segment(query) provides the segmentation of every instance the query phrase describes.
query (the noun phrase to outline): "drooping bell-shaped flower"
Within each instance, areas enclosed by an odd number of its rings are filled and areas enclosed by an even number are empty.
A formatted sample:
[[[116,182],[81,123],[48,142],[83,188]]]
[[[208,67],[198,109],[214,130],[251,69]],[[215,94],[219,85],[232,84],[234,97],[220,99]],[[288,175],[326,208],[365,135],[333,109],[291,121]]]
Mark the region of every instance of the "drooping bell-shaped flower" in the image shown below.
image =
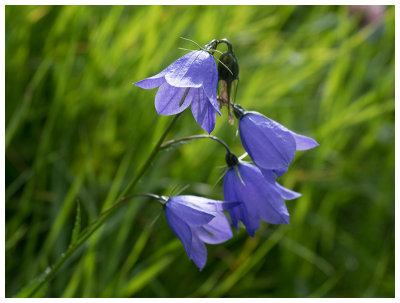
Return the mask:
[[[170,198],[165,205],[165,213],[167,221],[173,232],[183,244],[189,258],[198,266],[200,270],[205,266],[207,258],[207,252],[205,243],[212,244],[218,244],[226,241],[232,237],[232,233],[230,225],[225,215],[222,211],[228,209],[238,206],[241,203],[233,202],[223,202],[190,195],[182,195]]]
[[[155,107],[159,115],[174,115],[180,113],[191,105],[191,109],[194,117],[198,124],[210,134],[215,127],[216,113],[221,115],[217,100],[218,73],[216,64],[212,55],[207,50],[196,50],[189,53],[180,58],[158,74],[149,78],[140,81],[134,84],[142,88],[147,89],[159,88],[155,97]]]
[[[301,195],[282,186],[275,181],[271,182],[271,177],[268,181],[259,168],[251,164],[238,161],[236,165],[230,165],[228,162],[229,169],[224,177],[223,188],[225,200],[229,202],[242,202],[239,206],[229,210],[229,212],[232,222],[236,229],[238,228],[238,222],[242,221],[246,228],[249,235],[254,236],[255,230],[259,229],[260,219],[271,224],[289,224],[289,214],[285,203],[283,199],[289,200],[297,198]]]
[[[242,144],[252,160],[262,171],[267,170],[273,170],[279,177],[286,172],[295,155],[296,150],[307,150],[315,147],[319,145],[314,139],[296,133],[288,129],[274,120],[268,118],[257,112],[247,111],[243,109],[240,105],[234,104],[234,112],[239,121],[239,131]]]

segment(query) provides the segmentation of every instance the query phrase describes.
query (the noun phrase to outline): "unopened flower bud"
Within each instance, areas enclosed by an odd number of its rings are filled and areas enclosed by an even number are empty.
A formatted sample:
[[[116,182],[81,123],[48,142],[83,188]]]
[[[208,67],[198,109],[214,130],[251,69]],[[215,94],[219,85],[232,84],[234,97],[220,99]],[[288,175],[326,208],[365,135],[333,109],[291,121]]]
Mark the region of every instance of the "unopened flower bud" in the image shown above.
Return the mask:
[[[228,50],[221,55],[218,60],[218,80],[221,81],[222,86],[218,98],[220,108],[221,106],[227,106],[229,115],[229,122],[232,126],[234,122],[231,106],[231,93],[234,80],[239,80],[239,68],[238,61],[233,51],[232,44],[226,39],[221,39],[218,43],[224,43],[228,46]]]
[[[235,80],[239,80],[239,67],[237,59],[231,47],[227,52],[223,53],[219,58],[218,69],[218,80],[223,80],[227,82],[227,83],[231,83]]]

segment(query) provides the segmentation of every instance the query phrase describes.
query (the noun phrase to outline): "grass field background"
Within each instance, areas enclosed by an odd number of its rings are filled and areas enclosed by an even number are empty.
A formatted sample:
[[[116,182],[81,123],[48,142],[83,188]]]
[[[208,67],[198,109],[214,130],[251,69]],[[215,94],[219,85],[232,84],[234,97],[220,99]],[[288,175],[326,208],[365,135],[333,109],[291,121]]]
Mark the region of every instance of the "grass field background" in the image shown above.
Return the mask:
[[[202,272],[188,259],[183,247],[169,228],[158,203],[145,198],[135,199],[120,207],[59,270],[54,278],[35,295],[46,297],[394,297],[394,113],[395,109],[394,94],[394,7],[386,7],[380,21],[368,22],[360,12],[351,14],[347,6],[6,6],[6,80],[5,194],[6,232],[5,253],[6,261],[5,284],[7,297],[14,296],[28,283],[56,261],[69,245],[79,202],[83,228],[96,219],[100,212],[110,206],[137,172],[172,117],[158,116],[154,107],[154,91],[140,89],[132,83],[157,73],[184,54],[178,47],[197,49],[179,36],[190,38],[203,45],[214,39],[227,38],[232,42],[240,67],[240,81],[236,101],[248,109],[258,111],[299,133],[315,138],[321,146],[306,152],[298,152],[287,174],[282,177],[282,184],[302,193],[302,198],[287,202],[291,218],[290,226],[273,226],[263,222],[253,239],[241,227],[227,243],[208,247],[208,261]],[[174,187],[190,186],[184,193],[223,199],[221,176],[225,162],[223,148],[213,141],[201,140],[161,153],[131,193],[150,192],[167,196]],[[224,108],[213,133],[227,142],[238,156],[244,152],[235,126],[228,125],[228,114]],[[178,120],[167,139],[203,133],[188,109]]]

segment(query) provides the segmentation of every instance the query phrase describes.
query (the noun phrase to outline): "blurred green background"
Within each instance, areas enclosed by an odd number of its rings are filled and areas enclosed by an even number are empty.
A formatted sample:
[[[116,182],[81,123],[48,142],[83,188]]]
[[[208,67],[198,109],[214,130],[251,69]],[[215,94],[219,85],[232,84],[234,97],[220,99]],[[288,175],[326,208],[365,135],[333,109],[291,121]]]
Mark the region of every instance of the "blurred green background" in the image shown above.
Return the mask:
[[[156,74],[185,53],[177,47],[196,49],[194,45],[178,37],[187,37],[203,45],[213,39],[228,38],[233,44],[240,66],[240,82],[236,101],[251,110],[257,110],[297,132],[315,138],[321,145],[316,149],[298,153],[287,174],[282,177],[282,184],[302,193],[302,197],[287,203],[292,218],[289,226],[275,226],[263,223],[253,239],[241,228],[229,242],[219,245],[208,245],[208,261],[202,272],[188,259],[183,247],[169,228],[158,203],[144,198],[133,200],[120,208],[60,270],[39,296],[51,297],[394,297],[394,74],[395,7],[387,7],[379,14],[366,13],[365,9],[340,6],[6,6],[6,138],[6,205],[6,296],[14,296],[26,284],[56,261],[67,248],[70,240],[79,200],[84,227],[112,204],[140,167],[171,118],[157,115],[154,106],[154,91],[140,89],[131,83]],[[222,182],[217,182],[224,170],[224,148],[212,141],[202,140],[162,152],[133,191],[168,195],[175,186],[191,185],[184,193],[223,199]],[[244,152],[236,133],[237,125],[229,126],[227,112],[223,108],[223,116],[218,118],[213,134],[225,140],[238,155]],[[178,120],[167,139],[203,133],[188,109]]]

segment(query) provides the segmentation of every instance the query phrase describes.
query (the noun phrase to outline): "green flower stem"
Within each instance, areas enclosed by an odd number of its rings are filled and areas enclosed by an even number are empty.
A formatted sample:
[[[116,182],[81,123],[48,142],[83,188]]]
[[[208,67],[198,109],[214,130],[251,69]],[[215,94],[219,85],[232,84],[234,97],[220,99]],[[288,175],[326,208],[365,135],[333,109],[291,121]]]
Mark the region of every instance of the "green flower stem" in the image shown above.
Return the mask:
[[[179,139],[175,139],[168,141],[160,146],[160,149],[164,149],[169,147],[180,142],[188,141],[193,140],[206,138],[214,140],[224,146],[227,151],[228,154],[233,154],[230,149],[229,147],[224,141],[217,137],[212,135],[194,135],[192,136],[184,137]]]
[[[99,215],[99,217],[84,230],[79,237],[76,242],[71,244],[68,248],[65,253],[62,254],[55,264],[48,269],[35,280],[39,281],[37,286],[30,293],[28,297],[32,297],[54,276],[57,271],[69,258],[105,221],[118,206],[123,202],[137,195],[126,197],[124,197],[137,183],[150,166],[150,164],[161,149],[162,143],[180,115],[181,114],[177,114],[167,127],[144,164],[136,175],[126,187],[119,196],[116,202],[109,208]]]

